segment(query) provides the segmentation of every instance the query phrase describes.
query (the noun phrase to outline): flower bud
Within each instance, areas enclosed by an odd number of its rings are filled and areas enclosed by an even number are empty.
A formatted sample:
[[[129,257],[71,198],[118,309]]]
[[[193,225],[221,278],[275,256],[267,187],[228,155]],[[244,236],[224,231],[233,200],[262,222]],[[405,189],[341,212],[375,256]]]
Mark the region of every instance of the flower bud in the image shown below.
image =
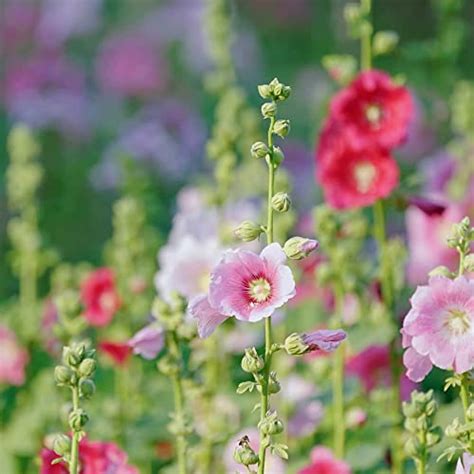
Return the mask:
[[[474,253],[466,256],[463,263],[463,269],[465,272],[472,273],[470,272],[474,273]]]
[[[94,359],[90,358],[85,358],[80,364],[78,370],[80,376],[84,377],[88,377],[94,374],[94,373],[96,369],[96,362]]]
[[[270,152],[268,146],[264,143],[260,141],[253,143],[251,147],[251,153],[254,158],[265,158]]]
[[[295,260],[299,260],[306,257],[319,246],[318,241],[301,237],[295,236],[286,241],[284,245],[284,251],[288,258]]]
[[[268,390],[270,394],[274,394],[278,393],[281,389],[281,387],[280,383],[277,378],[276,372],[272,371],[270,374],[269,381]]]
[[[264,99],[268,99],[272,98],[272,96],[271,87],[267,84],[261,84],[263,85],[258,85],[257,87],[259,95]]]
[[[283,212],[287,212],[289,210],[291,206],[291,201],[289,196],[287,193],[279,192],[273,196],[271,201],[272,207],[275,211],[283,213]]]
[[[265,119],[268,118],[273,117],[275,116],[277,111],[277,107],[275,103],[273,102],[267,102],[269,103],[264,103],[261,108],[261,111],[262,115]]]
[[[274,145],[272,155],[272,160],[275,165],[279,166],[284,159],[284,155],[280,147]]]
[[[260,225],[249,220],[244,220],[246,221],[241,222],[239,226],[235,229],[234,233],[237,238],[245,242],[249,242],[254,240],[258,238],[262,232],[262,229]]]
[[[443,276],[448,278],[452,278],[453,274],[446,266],[440,265],[435,268],[428,273],[429,277],[436,276]]]
[[[291,92],[291,87],[286,85],[284,85],[280,94],[277,98],[279,100],[285,100],[290,96]]]
[[[405,446],[405,452],[406,452],[408,456],[416,458],[419,457],[422,452],[424,448],[416,437],[411,437],[406,441]]]
[[[352,25],[360,21],[362,17],[362,13],[360,5],[356,3],[348,3],[344,8],[343,15],[346,22],[350,25]]]
[[[77,432],[82,430],[88,421],[88,416],[86,412],[82,409],[78,409],[72,411],[69,416],[69,425],[72,430]]]
[[[77,367],[80,363],[81,361],[79,356],[71,347],[67,346],[66,345],[63,349],[63,359],[64,363],[71,367]]]
[[[448,437],[453,438],[457,438],[460,436],[461,432],[460,426],[460,422],[458,418],[455,418],[445,429],[445,435]]]
[[[80,313],[80,307],[81,309],[79,295],[76,291],[70,290],[66,290],[56,297],[54,301],[56,307],[59,314],[69,319],[71,319]]]
[[[474,421],[474,403],[471,403],[466,412],[466,416],[469,421]]]
[[[95,392],[95,386],[94,382],[90,379],[85,379],[81,380],[79,388],[80,388],[80,392],[82,397],[87,399],[92,397],[92,396]]]
[[[441,429],[440,427],[436,427],[426,434],[426,443],[429,448],[430,448],[439,443],[442,438],[443,434]]]
[[[70,437],[64,434],[60,434],[55,437],[55,438],[53,442],[53,451],[60,456],[65,456],[69,454],[70,453],[71,445],[71,441]]]
[[[273,132],[282,138],[285,138],[288,134],[290,130],[290,121],[286,119],[281,119],[276,121],[273,128]]]
[[[285,340],[284,347],[286,351],[289,355],[293,355],[297,356],[302,355],[308,352],[310,348],[304,341],[301,335],[297,333],[291,333]]]
[[[255,464],[260,460],[258,456],[251,447],[250,445],[248,436],[244,436],[244,437],[240,439],[238,445],[235,449],[233,455],[235,461],[240,464],[247,466]]]
[[[68,367],[60,365],[59,365],[55,367],[54,373],[54,377],[57,384],[61,385],[65,385],[70,383],[74,374],[72,370]]]
[[[174,359],[173,359],[169,356],[164,356],[158,361],[157,366],[158,370],[166,376],[172,376],[178,373],[179,371],[179,366]]]
[[[425,412],[428,417],[431,417],[435,413],[437,408],[437,404],[435,400],[430,400],[427,404],[425,408]]]
[[[376,32],[373,38],[373,51],[374,55],[380,55],[387,54],[393,51],[396,47],[399,41],[399,37],[397,33],[393,31],[380,31]]]
[[[283,423],[278,417],[276,412],[268,412],[265,418],[259,423],[259,427],[263,434],[269,435],[273,435],[280,434],[283,430]]]
[[[241,366],[244,371],[248,373],[256,373],[262,370],[265,364],[263,358],[259,356],[255,348],[254,347],[249,349],[245,349],[245,354],[241,361]]]

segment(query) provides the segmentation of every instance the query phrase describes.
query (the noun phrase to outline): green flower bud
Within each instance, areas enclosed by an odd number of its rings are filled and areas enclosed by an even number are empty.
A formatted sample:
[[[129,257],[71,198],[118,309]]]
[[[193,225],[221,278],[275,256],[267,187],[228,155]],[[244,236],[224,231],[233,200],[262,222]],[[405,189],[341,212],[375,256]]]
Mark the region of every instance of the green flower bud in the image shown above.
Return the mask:
[[[163,317],[168,317],[171,313],[171,309],[169,305],[164,301],[157,297],[156,297],[153,302],[151,311],[153,316],[157,319],[161,319]]]
[[[260,141],[253,143],[252,147],[251,148],[251,153],[254,158],[265,158],[270,152],[268,146],[264,143]]]
[[[70,454],[71,445],[71,441],[70,437],[64,434],[60,434],[55,437],[55,438],[53,442],[53,451],[60,456],[66,456]]]
[[[72,411],[69,416],[69,425],[72,430],[76,432],[81,431],[84,427],[88,421],[89,418],[86,412],[82,409],[78,409]]]
[[[285,138],[288,134],[290,130],[290,121],[285,119],[281,119],[276,121],[273,128],[273,132],[282,138]]]
[[[249,220],[244,220],[246,221],[241,222],[234,232],[235,236],[239,239],[245,242],[249,242],[254,240],[258,238],[262,232],[262,229],[260,225]]]
[[[64,363],[71,367],[76,367],[80,364],[81,360],[79,356],[71,347],[67,346],[66,345],[63,349],[63,359]]]
[[[269,381],[268,390],[270,394],[274,394],[278,393],[281,389],[281,387],[280,383],[277,378],[276,372],[272,371],[270,374]]]
[[[466,412],[466,416],[469,421],[474,421],[474,403],[471,403]]]
[[[65,290],[54,299],[57,310],[60,315],[68,319],[71,319],[75,317],[80,313],[81,307],[79,296],[78,292],[71,290]]]
[[[295,236],[286,241],[284,245],[283,249],[288,258],[295,260],[299,260],[305,258],[319,246],[319,244],[316,240]]]
[[[426,437],[426,441],[427,447],[431,448],[432,447],[439,443],[442,438],[443,434],[443,433],[440,427],[436,427],[431,430],[431,431],[427,433]]]
[[[74,375],[73,371],[68,367],[60,365],[59,365],[55,367],[54,373],[54,377],[57,384],[62,385],[66,385],[71,383],[73,375]]]
[[[265,418],[258,425],[262,433],[266,435],[275,435],[280,434],[283,430],[283,423],[278,417],[276,412],[268,412]]]
[[[78,370],[80,376],[84,377],[88,377],[93,375],[96,369],[96,362],[94,359],[90,358],[85,358],[80,364]]]
[[[429,272],[428,276],[442,276],[450,278],[453,278],[453,274],[446,266],[440,265],[435,268]]]
[[[470,254],[466,256],[463,263],[463,269],[464,271],[469,273],[474,272],[474,254]]]
[[[424,448],[416,437],[411,437],[406,441],[405,446],[405,452],[406,452],[408,456],[416,458],[420,456],[422,453]]]
[[[262,370],[265,364],[263,358],[259,356],[255,348],[251,348],[245,349],[245,354],[241,361],[241,366],[244,371],[248,373],[256,373]]]
[[[425,412],[428,417],[431,417],[436,412],[437,408],[437,404],[435,400],[430,400],[427,404],[425,408]]]
[[[273,163],[278,166],[279,166],[284,159],[284,155],[280,147],[276,146],[273,146],[272,159]]]
[[[455,439],[459,437],[461,433],[461,426],[460,422],[458,418],[455,418],[445,429],[445,434],[446,436],[451,438],[455,438]]]
[[[287,193],[279,192],[273,196],[271,201],[272,207],[275,211],[283,213],[283,212],[287,212],[289,210],[291,206],[291,201],[289,196]]]
[[[373,51],[374,55],[380,55],[387,54],[393,51],[396,47],[399,41],[399,37],[397,33],[393,31],[380,31],[376,32],[373,38]]]
[[[412,433],[416,433],[417,431],[417,419],[415,418],[406,418],[404,424],[405,429],[409,432]]]
[[[253,450],[250,445],[248,436],[244,436],[244,437],[240,439],[238,445],[235,449],[233,455],[235,461],[240,464],[247,466],[252,465],[258,463],[259,459],[258,455]]]
[[[278,83],[274,85],[272,92],[272,93],[275,98],[281,95],[283,90],[284,85],[282,83],[278,82]]]
[[[350,25],[352,25],[360,21],[362,17],[362,11],[359,4],[355,3],[348,3],[345,7],[343,13],[344,18],[346,22]]]
[[[92,396],[95,392],[95,386],[94,382],[90,379],[85,379],[81,380],[79,388],[80,388],[80,392],[82,397],[86,399],[91,398]]]
[[[273,117],[275,116],[277,111],[277,107],[275,103],[273,102],[267,102],[269,103],[264,103],[261,108],[261,111],[262,115],[265,119],[268,118]]]
[[[264,99],[268,99],[272,98],[272,94],[271,87],[267,84],[261,84],[263,85],[258,85],[257,88],[260,96]]]
[[[298,356],[306,353],[309,351],[309,347],[304,341],[301,335],[297,333],[291,333],[285,340],[284,347],[287,353],[290,355]]]
[[[291,87],[286,85],[284,86],[283,86],[282,90],[279,96],[275,98],[282,101],[288,99],[291,94]]]
[[[157,366],[158,370],[166,376],[170,377],[171,376],[176,375],[179,371],[179,366],[177,362],[171,357],[167,355],[165,355],[158,361]]]

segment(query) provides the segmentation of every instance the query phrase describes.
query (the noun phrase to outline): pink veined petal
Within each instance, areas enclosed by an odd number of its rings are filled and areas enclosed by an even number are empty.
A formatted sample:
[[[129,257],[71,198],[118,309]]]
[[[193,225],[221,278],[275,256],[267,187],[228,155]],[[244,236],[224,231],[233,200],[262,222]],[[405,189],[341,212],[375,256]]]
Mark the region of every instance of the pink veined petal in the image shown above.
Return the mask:
[[[432,369],[432,365],[429,357],[418,354],[414,348],[410,347],[404,352],[403,358],[403,362],[407,370],[407,377],[414,382],[421,382]]]
[[[229,317],[222,314],[210,305],[207,295],[203,295],[194,298],[190,303],[190,313],[197,322],[198,331],[200,338],[205,338],[212,334],[218,325],[219,325]]]
[[[281,265],[285,263],[287,257],[280,244],[276,243],[272,243],[265,247],[259,255],[267,262],[273,266]]]

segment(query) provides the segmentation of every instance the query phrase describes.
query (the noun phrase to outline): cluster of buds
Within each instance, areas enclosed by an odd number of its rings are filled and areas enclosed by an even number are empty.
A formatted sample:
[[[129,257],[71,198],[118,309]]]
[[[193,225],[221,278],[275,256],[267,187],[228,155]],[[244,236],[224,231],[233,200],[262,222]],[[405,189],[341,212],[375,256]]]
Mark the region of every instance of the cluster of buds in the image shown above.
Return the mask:
[[[187,301],[183,296],[176,292],[174,292],[167,301],[156,297],[153,303],[151,312],[153,316],[161,325],[166,331],[176,331],[181,336],[186,339],[189,339],[193,337],[194,333],[188,333],[192,329],[191,325],[184,324],[184,318],[187,306]]]
[[[461,257],[461,272],[466,271],[473,271],[474,267],[474,259],[470,254],[471,244],[474,240],[474,229],[471,225],[469,217],[464,217],[460,222],[452,225],[447,239],[447,243],[449,247],[457,250]]]
[[[90,399],[95,392],[95,385],[92,379],[96,369],[95,350],[89,348],[85,342],[81,342],[63,348],[62,364],[55,367],[54,375],[57,385],[71,388],[73,404],[72,409],[69,413],[68,419],[69,427],[75,439],[79,440],[84,434],[84,429],[89,419],[85,410],[79,406],[80,399]],[[59,457],[55,462],[63,462],[70,463],[73,455],[71,448],[72,444],[71,439],[68,435],[62,434],[56,437],[53,445],[53,449]]]
[[[63,341],[67,341],[74,337],[79,335],[86,327],[86,321],[81,315],[82,307],[79,294],[77,290],[68,288],[59,291],[58,293],[54,298],[54,303],[58,316],[58,324],[54,326],[53,330],[56,337]]]
[[[434,425],[434,418],[437,408],[437,404],[433,397],[433,389],[425,393],[416,391],[412,392],[410,402],[404,402],[402,407],[405,418],[404,426],[409,434],[409,437],[405,444],[405,450],[408,455],[413,458],[420,472],[424,472],[429,456],[429,450],[441,441],[442,432],[440,427]]]

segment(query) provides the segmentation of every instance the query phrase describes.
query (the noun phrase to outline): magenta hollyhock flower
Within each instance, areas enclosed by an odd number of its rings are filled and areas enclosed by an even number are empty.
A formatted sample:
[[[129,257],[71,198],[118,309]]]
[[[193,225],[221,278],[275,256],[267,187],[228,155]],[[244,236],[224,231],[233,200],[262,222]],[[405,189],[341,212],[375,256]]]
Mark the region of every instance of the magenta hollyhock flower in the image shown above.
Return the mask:
[[[413,111],[413,101],[407,88],[394,83],[390,76],[382,71],[372,70],[361,72],[355,80],[348,86],[335,95],[331,102],[330,113],[332,119],[342,125],[344,133],[353,147],[357,149],[376,146],[386,149],[391,149],[399,145],[405,140]]]
[[[403,333],[411,339],[405,340],[405,345],[409,344],[409,355],[403,359],[408,363],[408,368],[413,371],[415,362],[421,364],[420,359],[412,360],[415,356],[414,351],[420,356],[428,357],[431,364],[443,369],[453,370],[458,373],[464,373],[474,368],[474,346],[472,342],[474,338],[474,280],[461,276],[453,280],[443,276],[436,276],[430,278],[427,286],[419,286],[410,300],[412,306],[403,323]],[[419,378],[423,375],[421,370],[414,373],[414,378]],[[427,367],[426,360],[423,367]]]
[[[309,346],[309,351],[314,352],[312,351],[332,352],[338,348],[341,343],[345,340],[347,336],[346,332],[340,329],[334,330],[324,329],[320,329],[315,331],[311,333],[303,334],[302,339],[305,344]]]
[[[19,386],[23,384],[25,380],[25,368],[29,358],[28,352],[20,346],[14,333],[4,326],[0,326],[0,384],[6,384]]]
[[[311,464],[299,470],[297,474],[351,474],[351,470],[349,465],[345,461],[337,459],[329,449],[323,446],[316,446],[311,452],[310,459],[311,457]]]
[[[81,474],[140,474],[137,468],[128,464],[128,456],[118,446],[111,442],[93,441],[83,438],[79,444],[79,457],[81,468]],[[41,464],[39,474],[67,474],[69,471],[64,463],[52,465],[51,462],[59,456],[53,451],[44,447],[40,452]]]
[[[131,349],[127,342],[119,342],[106,340],[100,342],[98,346],[100,352],[107,356],[116,366],[121,367],[126,365],[131,355]]]
[[[153,323],[146,326],[136,333],[128,342],[129,346],[133,349],[133,353],[140,355],[144,358],[150,360],[155,358],[164,347],[164,333],[162,328],[156,324]]]
[[[227,251],[212,272],[208,298],[201,296],[190,301],[190,313],[197,321],[200,337],[206,337],[213,332],[215,328],[227,318],[233,316],[242,321],[255,322],[272,315],[275,310],[283,305],[295,295],[295,282],[290,268],[284,264],[286,260],[286,256],[281,246],[275,242],[264,248],[260,254],[240,249]]]
[[[88,275],[81,285],[81,299],[85,309],[84,316],[91,326],[105,326],[109,324],[122,304],[116,288],[114,274],[112,270],[104,267],[96,270]]]

